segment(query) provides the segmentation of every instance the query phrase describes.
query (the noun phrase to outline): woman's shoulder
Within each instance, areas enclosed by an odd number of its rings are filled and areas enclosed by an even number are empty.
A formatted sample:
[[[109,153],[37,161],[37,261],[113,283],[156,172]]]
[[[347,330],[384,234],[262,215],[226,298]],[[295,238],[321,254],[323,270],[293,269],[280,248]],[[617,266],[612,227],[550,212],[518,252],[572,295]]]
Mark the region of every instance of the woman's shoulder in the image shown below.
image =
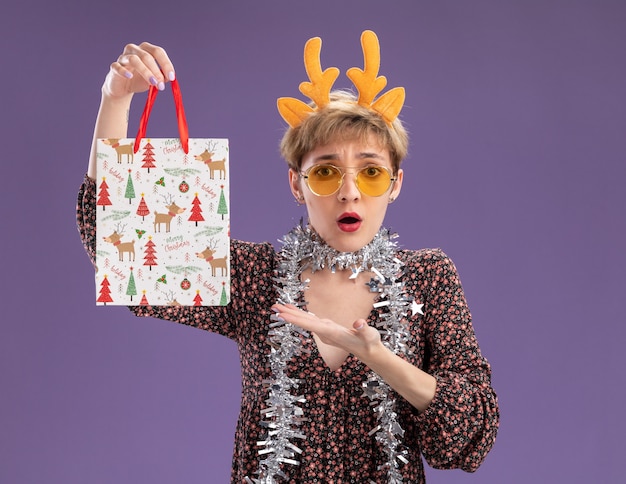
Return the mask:
[[[450,257],[440,248],[424,248],[415,250],[407,249],[400,249],[397,254],[399,259],[406,264],[415,265],[434,264],[438,264],[442,262],[451,262]]]
[[[231,238],[230,242],[231,246],[231,251],[237,251],[241,253],[248,253],[252,254],[257,253],[275,253],[275,250],[272,244],[268,242],[253,242],[241,240],[239,239]]]
[[[271,269],[275,266],[276,252],[272,244],[268,242],[252,242],[231,238],[230,242],[231,252],[231,258],[234,263],[244,267],[255,267],[259,269],[263,268],[267,269]]]
[[[457,267],[449,255],[440,248],[422,248],[424,249],[412,250],[403,249],[398,251],[397,256],[400,261],[405,265],[406,270],[420,274],[426,279],[454,277],[458,277]]]

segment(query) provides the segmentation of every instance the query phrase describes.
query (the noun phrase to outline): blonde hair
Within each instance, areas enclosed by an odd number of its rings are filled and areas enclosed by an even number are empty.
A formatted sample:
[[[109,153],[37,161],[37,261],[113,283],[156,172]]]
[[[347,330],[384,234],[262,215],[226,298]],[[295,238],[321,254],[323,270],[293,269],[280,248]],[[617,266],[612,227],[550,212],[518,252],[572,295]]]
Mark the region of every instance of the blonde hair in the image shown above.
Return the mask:
[[[382,146],[388,148],[394,173],[398,171],[401,163],[408,153],[408,134],[398,117],[390,125],[376,112],[365,107],[358,105],[356,95],[350,91],[331,91],[330,96],[330,102],[321,109],[312,113],[296,128],[289,127],[282,138],[280,145],[280,151],[290,168],[299,171],[305,155],[316,148],[337,140],[365,140],[372,134],[378,139]]]

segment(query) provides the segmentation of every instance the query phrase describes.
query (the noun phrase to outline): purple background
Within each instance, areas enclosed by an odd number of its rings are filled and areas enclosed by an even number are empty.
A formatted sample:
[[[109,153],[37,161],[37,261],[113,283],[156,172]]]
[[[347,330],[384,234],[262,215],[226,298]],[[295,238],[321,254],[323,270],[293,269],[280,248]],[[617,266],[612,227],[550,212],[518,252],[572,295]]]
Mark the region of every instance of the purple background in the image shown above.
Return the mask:
[[[2,165],[0,258],[3,284],[0,347],[0,483],[221,483],[228,479],[239,392],[239,368],[235,345],[222,337],[166,322],[132,317],[124,308],[96,308],[92,268],[83,252],[74,224],[75,195],[85,170],[102,79],[126,43],[148,40],[166,47],[178,70],[192,137],[227,137],[231,139],[232,236],[246,240],[274,242],[304,214],[292,201],[277,146],[284,124],[274,108],[277,96],[301,97],[296,87],[305,77],[301,59],[304,40],[317,34],[323,38],[322,64],[342,69],[337,87],[349,87],[344,70],[361,62],[359,35],[365,27],[377,31],[382,43],[382,71],[391,86],[405,85],[409,97],[402,115],[413,136],[402,195],[391,208],[386,225],[400,232],[404,247],[441,247],[452,257],[460,271],[483,352],[491,362],[502,411],[501,429],[494,449],[477,474],[428,470],[428,483],[623,483],[624,339],[625,202],[626,64],[626,4],[622,1],[339,1],[113,1],[109,2],[24,0],[3,7],[0,29],[2,40]],[[148,132],[154,137],[174,135],[176,129],[170,90],[158,98]],[[130,124],[135,127],[145,97],[137,96]]]

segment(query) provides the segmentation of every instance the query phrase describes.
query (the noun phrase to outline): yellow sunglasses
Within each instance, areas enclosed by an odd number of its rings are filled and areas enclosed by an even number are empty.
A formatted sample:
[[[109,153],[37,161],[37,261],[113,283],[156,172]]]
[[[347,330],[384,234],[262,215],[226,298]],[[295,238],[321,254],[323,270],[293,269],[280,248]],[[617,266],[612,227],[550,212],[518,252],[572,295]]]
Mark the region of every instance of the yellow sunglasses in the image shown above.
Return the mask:
[[[328,196],[337,192],[342,185],[346,172],[342,169],[331,164],[321,164],[312,166],[305,172],[301,172],[300,176],[306,180],[307,185],[313,194],[319,196]],[[374,197],[378,197],[387,192],[391,185],[396,179],[388,168],[377,165],[369,165],[356,170],[355,183],[358,189],[362,194]]]

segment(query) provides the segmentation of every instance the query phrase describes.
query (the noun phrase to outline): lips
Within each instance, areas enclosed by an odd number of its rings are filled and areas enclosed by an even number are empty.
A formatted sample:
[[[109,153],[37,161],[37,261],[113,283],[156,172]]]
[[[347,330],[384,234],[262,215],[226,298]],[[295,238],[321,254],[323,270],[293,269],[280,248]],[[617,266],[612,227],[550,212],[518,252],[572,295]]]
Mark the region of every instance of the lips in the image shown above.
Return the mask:
[[[353,232],[359,229],[362,221],[361,217],[356,213],[351,212],[347,212],[340,215],[340,216],[337,220],[337,224],[340,229],[345,232]]]

